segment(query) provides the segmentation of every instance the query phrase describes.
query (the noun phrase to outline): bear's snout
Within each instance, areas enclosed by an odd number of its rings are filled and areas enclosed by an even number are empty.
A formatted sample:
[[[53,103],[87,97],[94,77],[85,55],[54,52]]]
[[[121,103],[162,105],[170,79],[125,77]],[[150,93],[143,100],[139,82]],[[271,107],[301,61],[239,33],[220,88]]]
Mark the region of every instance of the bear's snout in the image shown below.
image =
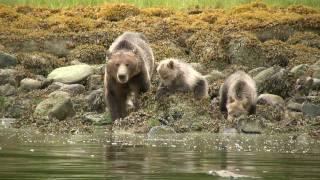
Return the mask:
[[[128,70],[126,66],[124,65],[120,65],[118,71],[117,75],[117,79],[119,83],[125,83],[127,82],[129,78],[128,77]]]

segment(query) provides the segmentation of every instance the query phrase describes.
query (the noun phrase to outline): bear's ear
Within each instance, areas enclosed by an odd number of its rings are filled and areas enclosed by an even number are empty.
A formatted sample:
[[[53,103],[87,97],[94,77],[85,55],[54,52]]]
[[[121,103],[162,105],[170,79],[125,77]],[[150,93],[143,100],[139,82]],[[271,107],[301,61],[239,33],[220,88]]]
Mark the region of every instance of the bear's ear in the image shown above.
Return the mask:
[[[168,68],[173,69],[174,69],[174,62],[172,60],[168,63],[167,67],[168,65]]]

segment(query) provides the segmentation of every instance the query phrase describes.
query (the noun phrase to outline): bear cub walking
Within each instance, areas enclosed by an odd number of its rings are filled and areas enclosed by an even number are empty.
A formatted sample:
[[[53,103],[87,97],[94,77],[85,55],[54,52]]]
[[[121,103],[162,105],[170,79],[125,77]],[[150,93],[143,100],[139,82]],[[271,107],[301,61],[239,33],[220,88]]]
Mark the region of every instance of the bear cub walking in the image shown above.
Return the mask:
[[[105,95],[108,106],[111,114],[112,120],[125,117],[127,114],[127,105],[132,95],[133,94],[136,99],[141,93],[148,91],[151,85],[150,81],[154,66],[154,58],[152,50],[150,47],[146,38],[143,34],[132,32],[125,32],[114,41],[108,50],[106,59],[107,59],[104,79]]]
[[[256,110],[257,94],[256,85],[254,80],[246,73],[242,71],[237,71],[228,77],[223,84],[220,89],[220,108],[222,112],[228,112],[228,120],[233,118],[238,117],[243,114],[254,114]]]
[[[193,92],[196,99],[200,99],[204,98],[208,96],[208,85],[207,81],[203,75],[198,72],[190,65],[180,60],[176,59],[165,59],[160,62],[157,68],[157,73],[159,74],[161,81],[156,95],[156,99],[160,99],[162,97],[173,93],[177,91],[183,92],[187,92],[189,91]]]

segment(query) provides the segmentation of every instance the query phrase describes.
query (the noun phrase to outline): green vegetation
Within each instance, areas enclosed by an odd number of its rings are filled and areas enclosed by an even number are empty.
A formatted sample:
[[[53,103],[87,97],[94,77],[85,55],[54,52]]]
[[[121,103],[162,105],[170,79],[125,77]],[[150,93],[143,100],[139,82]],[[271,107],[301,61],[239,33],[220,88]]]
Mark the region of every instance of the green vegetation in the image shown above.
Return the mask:
[[[247,3],[253,2],[256,0],[0,0],[0,3],[12,5],[28,5],[45,7],[54,8],[69,7],[82,5],[86,6],[90,6],[99,5],[105,3],[128,3],[133,4],[139,7],[157,7],[161,6],[181,9],[197,6],[204,7],[225,8],[227,9],[237,5]],[[266,4],[285,7],[291,5],[305,5],[313,7],[320,8],[320,4],[319,0],[260,0]]]

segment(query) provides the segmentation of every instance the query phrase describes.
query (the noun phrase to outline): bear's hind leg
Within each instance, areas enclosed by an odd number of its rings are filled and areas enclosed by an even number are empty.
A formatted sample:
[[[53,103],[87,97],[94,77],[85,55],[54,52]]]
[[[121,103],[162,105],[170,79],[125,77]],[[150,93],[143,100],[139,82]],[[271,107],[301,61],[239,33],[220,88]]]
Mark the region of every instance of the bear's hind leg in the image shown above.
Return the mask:
[[[228,91],[227,93],[228,90],[225,85],[223,85],[220,90],[220,106],[219,104],[220,108],[220,111],[223,112],[227,112],[227,107],[226,109],[227,101],[228,96],[227,98]]]

